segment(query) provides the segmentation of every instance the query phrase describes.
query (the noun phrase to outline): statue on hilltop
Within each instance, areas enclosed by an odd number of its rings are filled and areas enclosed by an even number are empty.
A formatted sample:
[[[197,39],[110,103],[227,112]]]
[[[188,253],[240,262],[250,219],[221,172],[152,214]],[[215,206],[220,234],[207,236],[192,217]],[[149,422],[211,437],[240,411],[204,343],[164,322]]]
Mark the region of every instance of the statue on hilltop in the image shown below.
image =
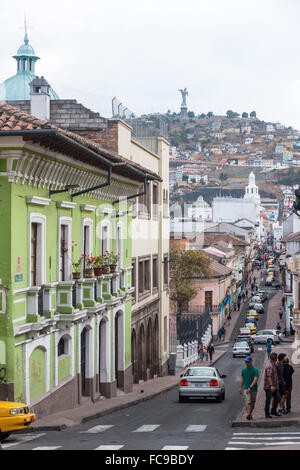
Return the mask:
[[[186,96],[188,96],[188,93],[187,88],[185,88],[183,89],[177,90],[181,92],[182,98],[182,102],[181,107],[185,107],[187,106],[186,101]]]

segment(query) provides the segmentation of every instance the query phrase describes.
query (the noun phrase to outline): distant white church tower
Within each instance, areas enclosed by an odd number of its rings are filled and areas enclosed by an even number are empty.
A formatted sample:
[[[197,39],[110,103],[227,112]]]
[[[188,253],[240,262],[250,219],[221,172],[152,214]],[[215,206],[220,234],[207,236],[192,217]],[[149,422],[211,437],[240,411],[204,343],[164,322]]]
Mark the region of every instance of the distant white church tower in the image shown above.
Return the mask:
[[[244,199],[251,200],[253,200],[256,204],[260,206],[261,202],[259,192],[258,187],[255,182],[255,175],[252,171],[249,176],[248,186],[246,186],[245,191]]]

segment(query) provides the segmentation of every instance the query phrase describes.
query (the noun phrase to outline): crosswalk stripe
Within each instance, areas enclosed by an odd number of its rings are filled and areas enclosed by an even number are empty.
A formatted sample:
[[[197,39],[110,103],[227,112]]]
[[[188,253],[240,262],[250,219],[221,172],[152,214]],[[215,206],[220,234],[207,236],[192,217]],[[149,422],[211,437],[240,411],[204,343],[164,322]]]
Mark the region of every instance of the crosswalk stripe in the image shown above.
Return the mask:
[[[207,426],[205,425],[190,425],[186,428],[185,432],[204,432]]]
[[[11,442],[7,441],[7,442],[2,444],[2,449],[4,449],[25,443],[41,437],[45,435],[47,433],[38,433],[40,434],[35,434],[23,436],[20,438],[16,435],[13,437],[17,440],[15,442]]]
[[[101,445],[94,450],[101,450],[105,451],[114,450],[118,450],[124,447],[124,445]]]
[[[164,450],[187,450],[188,448],[188,446],[182,446],[170,445],[166,445],[161,449]]]
[[[152,432],[160,426],[161,425],[143,425],[141,426],[137,429],[134,431],[132,431],[136,433],[139,432]]]
[[[61,448],[61,446],[39,446],[41,447],[36,447],[31,450],[37,450],[41,451],[39,450],[45,451],[43,450],[48,451],[55,450]]]
[[[80,431],[80,433],[99,433],[104,432],[109,429],[113,427],[115,425],[99,425],[97,426],[96,426],[87,430],[88,431]]]

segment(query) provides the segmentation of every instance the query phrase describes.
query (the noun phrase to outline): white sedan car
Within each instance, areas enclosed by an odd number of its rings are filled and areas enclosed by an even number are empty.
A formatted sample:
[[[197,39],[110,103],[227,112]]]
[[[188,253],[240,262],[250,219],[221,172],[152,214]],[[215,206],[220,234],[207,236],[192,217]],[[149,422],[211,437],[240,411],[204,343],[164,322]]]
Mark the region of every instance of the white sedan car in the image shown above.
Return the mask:
[[[219,402],[225,399],[225,385],[224,381],[225,375],[221,375],[216,367],[190,367],[182,374],[179,386],[179,403],[190,398],[215,398]]]

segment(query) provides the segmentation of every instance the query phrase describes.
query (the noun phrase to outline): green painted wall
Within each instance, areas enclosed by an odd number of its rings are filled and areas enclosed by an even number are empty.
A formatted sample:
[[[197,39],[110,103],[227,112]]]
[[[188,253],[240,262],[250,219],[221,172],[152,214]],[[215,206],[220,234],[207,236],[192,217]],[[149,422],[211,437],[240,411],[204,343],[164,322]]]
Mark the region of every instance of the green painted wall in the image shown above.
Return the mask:
[[[30,380],[30,400],[31,402],[39,396],[46,392],[46,379],[45,374],[46,368],[45,353],[41,348],[36,348],[32,353],[29,360]]]

